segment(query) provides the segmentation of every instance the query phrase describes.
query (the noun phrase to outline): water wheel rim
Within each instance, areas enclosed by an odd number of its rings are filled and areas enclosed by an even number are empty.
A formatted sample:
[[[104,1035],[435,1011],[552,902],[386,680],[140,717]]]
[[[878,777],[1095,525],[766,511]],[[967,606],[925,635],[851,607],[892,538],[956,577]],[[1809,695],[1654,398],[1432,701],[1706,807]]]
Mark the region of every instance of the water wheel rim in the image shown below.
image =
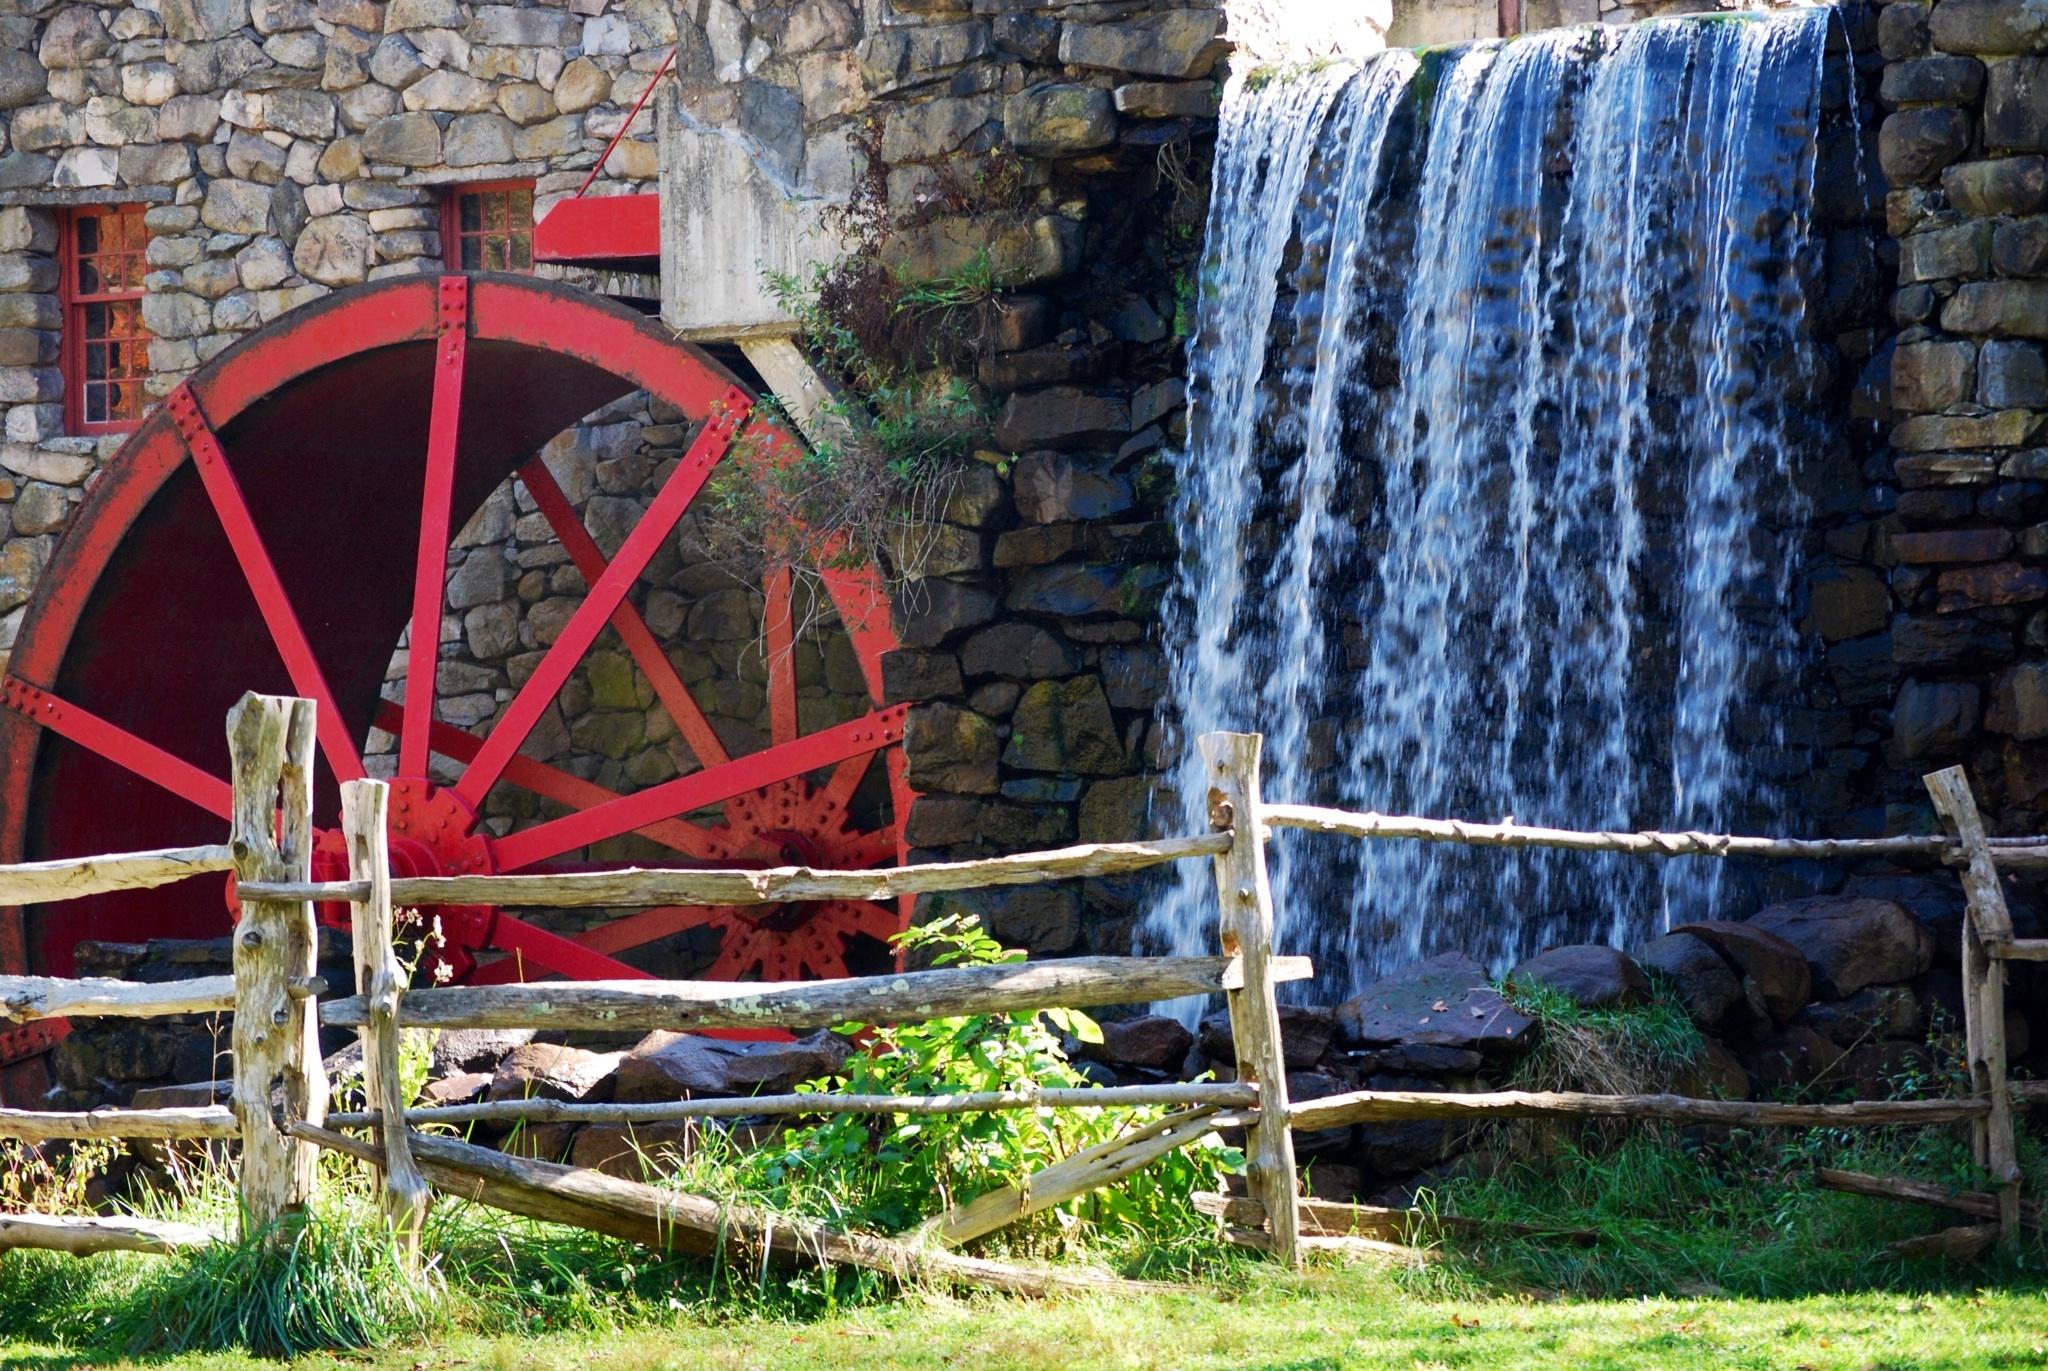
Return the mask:
[[[752,399],[715,361],[632,312],[588,293],[532,278],[452,275],[389,281],[344,292],[297,310],[221,354],[189,380],[175,403],[161,406],[109,464],[29,599],[9,668],[0,720],[0,793],[19,798],[0,815],[0,859],[16,860],[59,837],[31,823],[46,732],[60,732],[70,753],[108,762],[107,751],[141,747],[112,765],[156,791],[180,794],[202,819],[223,799],[224,755],[209,769],[188,725],[181,737],[159,748],[134,717],[102,718],[105,673],[87,673],[96,687],[85,700],[67,692],[80,634],[108,618],[100,587],[173,485],[197,467],[209,434],[222,440],[226,465],[237,469],[236,436],[328,369],[409,349],[447,349],[452,329],[460,347],[495,358],[501,372],[513,354],[568,362],[584,373],[567,385],[572,397],[527,426],[541,427],[601,392],[647,390],[710,432],[722,410],[749,407]],[[839,571],[825,578],[872,700],[882,699],[881,655],[895,646],[885,597],[872,571]],[[274,683],[339,702],[323,765],[323,798],[332,803],[331,778],[361,767],[344,748],[364,735],[379,705],[358,689],[342,697],[300,668]],[[860,723],[870,736],[852,741],[885,758],[897,835],[911,801],[900,748],[902,711],[876,709]],[[772,748],[798,748],[767,781],[781,782],[830,764],[796,727],[793,686],[771,689]],[[43,949],[28,943],[16,918],[0,921],[0,963],[25,968]],[[433,453],[442,437],[426,432],[419,549],[431,543]],[[501,870],[529,866],[549,855],[517,830]],[[470,466],[482,449],[459,437],[442,445],[448,462]],[[428,580],[416,551],[405,570],[414,590]],[[264,636],[288,663],[292,653],[268,619]],[[463,402],[460,370],[453,390],[462,419],[480,411]],[[454,512],[474,505],[457,495],[443,521],[459,528]],[[491,786],[456,783],[470,804]],[[591,403],[553,427],[556,433],[599,406]],[[494,405],[480,414],[484,426],[505,424]],[[331,666],[332,646],[311,653],[316,666]],[[417,594],[408,596],[404,622],[418,621]],[[501,745],[494,763],[502,770],[517,753]],[[865,930],[876,926],[872,914],[844,920]],[[416,727],[407,741],[416,760],[421,733]],[[217,495],[208,496],[215,515],[228,525]],[[840,738],[838,763],[849,762],[848,739]],[[98,747],[79,738],[101,727]]]

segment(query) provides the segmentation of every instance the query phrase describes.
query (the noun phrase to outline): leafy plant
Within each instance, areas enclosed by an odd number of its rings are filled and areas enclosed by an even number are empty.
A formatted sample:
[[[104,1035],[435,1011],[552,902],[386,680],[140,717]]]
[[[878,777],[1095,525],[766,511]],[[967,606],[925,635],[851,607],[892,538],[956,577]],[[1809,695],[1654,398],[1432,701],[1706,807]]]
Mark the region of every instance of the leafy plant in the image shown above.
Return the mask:
[[[1059,1110],[1045,1108],[873,1119],[842,1115],[786,1134],[779,1144],[752,1154],[743,1162],[742,1186],[785,1208],[814,1212],[844,1223],[901,1231],[953,1204],[1020,1180],[1031,1172],[1159,1116],[1157,1111]],[[810,1083],[805,1089],[919,1095],[1087,1086],[1088,1081],[1067,1058],[1059,1034],[1097,1042],[1101,1032],[1092,1019],[1073,1010],[1034,1014],[975,1015],[873,1030],[839,1078]],[[1129,1240],[1157,1250],[1213,1242],[1213,1231],[1192,1211],[1191,1194],[1216,1187],[1243,1159],[1212,1136],[1138,1172],[1117,1189],[1104,1189],[1002,1232],[1004,1241],[1014,1246],[1105,1245]],[[986,966],[1022,960],[1023,953],[1004,948],[971,917],[949,916],[899,934],[899,945],[939,966]],[[849,1025],[841,1033],[870,1033]]]

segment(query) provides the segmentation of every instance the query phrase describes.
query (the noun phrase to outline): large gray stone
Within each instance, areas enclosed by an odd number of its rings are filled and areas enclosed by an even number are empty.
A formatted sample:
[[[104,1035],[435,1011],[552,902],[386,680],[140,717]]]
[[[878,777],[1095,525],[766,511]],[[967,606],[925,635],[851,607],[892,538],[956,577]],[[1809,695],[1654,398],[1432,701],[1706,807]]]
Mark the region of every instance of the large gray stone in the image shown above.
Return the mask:
[[[1757,1012],[1780,1026],[1790,1021],[1812,996],[1811,969],[1800,950],[1765,928],[1746,923],[1707,921],[1682,926],[1673,932],[1691,934],[1712,947],[1743,978],[1746,997],[1752,995]]]
[[[512,1100],[534,1098],[582,1102],[603,1102],[612,1098],[615,1074],[625,1054],[593,1052],[573,1047],[529,1042],[514,1049],[503,1057],[496,1068],[486,1097],[492,1100]]]
[[[845,1037],[825,1031],[791,1042],[735,1042],[686,1033],[658,1031],[651,1033],[622,1058],[617,1067],[616,1098],[622,1102],[655,1102],[693,1097],[787,1093],[799,1084],[841,1072],[852,1050]]]
[[[49,22],[42,35],[38,50],[41,66],[52,69],[78,69],[90,66],[110,51],[113,41],[97,8],[84,5],[73,5],[59,11]],[[184,0],[172,0],[165,8],[174,8]]]
[[[0,49],[0,110],[9,110],[35,103],[43,98],[47,90],[47,74],[35,56],[26,51],[13,49]]]
[[[1918,759],[1954,756],[1967,746],[1979,722],[1980,692],[1976,684],[1909,680],[1902,685],[1893,711],[1893,735],[1903,757]]]
[[[222,233],[237,234],[261,234],[269,228],[272,198],[269,188],[251,181],[232,179],[214,179],[207,187],[201,210],[201,221],[208,227]]]
[[[1061,35],[1058,58],[1062,63],[1178,79],[1200,75],[1213,64],[1214,44],[1222,31],[1223,17],[1218,9],[1176,9],[1131,22],[1106,24],[1067,23]]]
[[[1927,22],[1929,35],[1935,46],[1947,52],[1998,55],[2036,52],[2048,47],[2048,5],[2038,0],[1941,0]]]
[[[1027,88],[1006,99],[1003,110],[1004,134],[1014,148],[1025,156],[1062,156],[1101,148],[1115,141],[1118,122],[1110,92],[1099,87],[1057,83],[1045,83]]]
[[[328,286],[347,286],[364,282],[376,258],[376,237],[362,219],[352,215],[334,214],[314,220],[300,232],[293,254],[293,260],[299,272],[309,279]]]
[[[1013,485],[1019,515],[1029,523],[1047,524],[1108,517],[1128,511],[1134,502],[1130,478],[1109,470],[1108,460],[1082,461],[1060,452],[1034,452],[1023,455],[1014,466]]]
[[[1709,943],[1688,933],[1671,933],[1654,940],[1637,953],[1638,964],[1665,977],[1697,1025],[1710,1034],[1723,1034],[1743,1023],[1744,995],[1739,974]]]
[[[982,629],[966,641],[959,660],[961,667],[969,677],[993,677],[1032,681],[1069,675],[1080,667],[1081,655],[1072,645],[1037,625],[1014,621]]]
[[[2040,151],[2048,148],[2048,57],[2020,56],[1996,64],[1990,73],[1985,100],[1983,144],[1991,151]]]
[[[1880,162],[1890,183],[1896,188],[1929,181],[1968,151],[1971,138],[1971,121],[1968,113],[1953,107],[1939,106],[1902,110],[1887,117],[1879,133]],[[2024,142],[2004,145],[2024,148]]]
[[[1640,1004],[1648,999],[1651,986],[1642,968],[1626,954],[1605,945],[1583,944],[1549,949],[1518,964],[1510,974],[1515,983],[1541,985],[1587,1008],[1608,1008]]]
[[[2048,206],[2048,159],[2035,154],[1958,163],[1945,169],[1942,176],[1943,190],[1955,208],[1974,215],[2025,214]]]
[[[441,160],[441,128],[431,115],[423,111],[391,115],[370,125],[363,135],[363,155],[371,162],[413,167],[432,166]]]
[[[1337,1009],[1342,1040],[1355,1045],[1379,1046],[1397,1043],[1466,1048],[1493,1055],[1517,1051],[1533,1042],[1535,1021],[1512,1006],[1488,985],[1484,968],[1474,959],[1459,953],[1445,953],[1382,979]]]
[[[1065,681],[1041,681],[1026,690],[1012,714],[1010,737],[1001,757],[1005,765],[1023,770],[1098,775],[1121,773],[1129,765],[1119,731],[1098,677],[1084,676]]]
[[[1994,408],[2048,407],[2048,351],[2036,343],[1992,340],[1984,343],[1978,360],[1976,401]]]
[[[2012,666],[2000,674],[1993,685],[1984,723],[1988,731],[2028,741],[2048,738],[2048,662],[2029,661]]]
[[[1966,339],[1940,339],[1900,345],[1893,352],[1892,374],[1893,404],[1899,412],[1907,414],[1934,413],[1971,400],[1976,380],[1976,345]]]
[[[1932,962],[1932,948],[1917,920],[1903,907],[1889,900],[1850,896],[1822,896],[1772,905],[1753,915],[1748,924],[1778,935],[1800,951],[1811,968],[1814,992],[1825,999],[1843,999],[1871,985],[1906,981],[1928,969]]]
[[[1154,1015],[1101,1023],[1102,1039],[1099,1043],[1081,1043],[1078,1055],[1115,1066],[1149,1071],[1178,1072],[1194,1044],[1194,1035],[1176,1019]]]
[[[998,761],[1001,745],[992,723],[982,715],[949,703],[934,703],[912,708],[906,719],[904,741],[910,785],[919,790],[963,794],[994,794],[998,788]]]
[[[1881,98],[1891,106],[1943,102],[1959,104],[1972,104],[1982,92],[1985,78],[1984,64],[1970,56],[1938,55],[1887,65],[1882,79]]]

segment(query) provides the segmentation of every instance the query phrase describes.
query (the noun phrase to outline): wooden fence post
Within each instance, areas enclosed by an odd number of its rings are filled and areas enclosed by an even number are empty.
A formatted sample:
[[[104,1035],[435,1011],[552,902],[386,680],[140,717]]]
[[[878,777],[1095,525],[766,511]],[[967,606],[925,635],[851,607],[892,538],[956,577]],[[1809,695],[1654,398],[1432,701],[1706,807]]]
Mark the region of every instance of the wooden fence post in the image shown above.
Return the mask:
[[[2020,1222],[2019,1172],[2007,1061],[2005,1026],[2005,966],[1989,945],[2012,942],[2014,932],[1983,823],[1964,769],[1958,766],[1923,777],[1936,808],[1968,859],[1962,878],[1967,899],[1963,924],[1962,975],[1968,1062],[1975,1093],[1990,1100],[1990,1113],[1972,1126],[1975,1160],[1991,1174],[1997,1201],[2000,1244],[2017,1242]]]
[[[240,1190],[245,1228],[252,1233],[305,1206],[315,1192],[317,1149],[281,1133],[272,1111],[273,1092],[281,1092],[286,1116],[318,1124],[325,1118],[328,1091],[317,1036],[317,1013],[311,999],[295,995],[317,972],[317,931],[311,902],[244,902],[232,945],[237,1007],[233,1018],[234,1108],[242,1136]],[[232,847],[239,881],[307,880],[310,876],[312,783],[316,715],[312,700],[247,694],[227,717],[232,769]]]
[[[1251,1194],[1264,1205],[1271,1227],[1274,1254],[1289,1265],[1300,1265],[1300,1225],[1296,1170],[1277,1003],[1271,969],[1274,912],[1259,814],[1259,770],[1262,739],[1256,734],[1210,733],[1198,740],[1209,778],[1208,807],[1212,828],[1233,832],[1232,848],[1214,858],[1224,954],[1240,959],[1237,988],[1226,990],[1239,1081],[1256,1082],[1261,1093],[1257,1121],[1248,1128],[1247,1159]]]
[[[366,1111],[377,1120],[402,1121],[408,1102],[401,1087],[399,1006],[407,978],[394,947],[387,826],[389,786],[381,781],[366,779],[344,783],[341,788],[343,822],[350,860],[350,880],[369,884],[369,899],[352,904],[352,930],[357,993],[365,998],[370,1011],[359,1035],[363,1051],[363,1084]],[[430,1201],[429,1188],[413,1160],[404,1125],[389,1126],[375,1125],[384,1156],[384,1211],[405,1266],[416,1272],[420,1265],[422,1229]]]

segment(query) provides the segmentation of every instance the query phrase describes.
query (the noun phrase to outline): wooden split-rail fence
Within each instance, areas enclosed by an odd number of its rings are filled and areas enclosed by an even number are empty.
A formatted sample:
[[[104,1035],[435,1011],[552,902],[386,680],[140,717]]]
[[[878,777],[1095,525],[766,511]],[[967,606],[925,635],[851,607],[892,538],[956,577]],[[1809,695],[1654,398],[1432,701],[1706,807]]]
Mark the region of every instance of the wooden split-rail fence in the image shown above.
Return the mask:
[[[1823,1172],[1822,1184],[1944,1207],[1978,1221],[1940,1236],[1946,1250],[1981,1250],[2036,1220],[2019,1195],[2014,1109],[2045,1094],[2007,1078],[2003,971],[2009,960],[2048,960],[2048,942],[2016,939],[2000,885],[2000,869],[2048,869],[2048,839],[1989,838],[1960,767],[1926,778],[1947,836],[1815,841],[1683,833],[1599,833],[1358,813],[1261,801],[1257,734],[1203,735],[1210,833],[882,870],[640,870],[519,876],[393,877],[385,838],[386,785],[363,779],[341,787],[350,878],[311,880],[314,705],[307,700],[247,695],[228,717],[234,816],[226,845],[0,866],[0,903],[20,906],[234,871],[242,911],[233,936],[233,975],[166,984],[0,976],[0,1020],[233,1012],[232,1107],[0,1112],[0,1137],[236,1140],[243,1226],[258,1233],[303,1210],[314,1196],[320,1148],[351,1155],[380,1170],[383,1213],[407,1261],[416,1262],[434,1190],[674,1251],[730,1249],[1020,1292],[1129,1285],[1093,1273],[1023,1268],[964,1255],[956,1249],[1012,1222],[1103,1187],[1216,1130],[1243,1130],[1248,1194],[1201,1198],[1232,1238],[1294,1264],[1309,1250],[1391,1253],[1418,1229],[1414,1213],[1304,1199],[1299,1190],[1292,1133],[1365,1122],[1551,1117],[1742,1126],[1878,1126],[1967,1122],[1992,1190],[1958,1193],[1903,1179]],[[1684,856],[1788,858],[1919,857],[1960,867],[1967,897],[1962,964],[1972,1093],[1962,1098],[1808,1104],[1514,1091],[1459,1094],[1363,1091],[1295,1103],[1288,1099],[1275,986],[1311,975],[1306,959],[1276,955],[1264,844],[1279,826],[1359,838]],[[393,943],[393,908],[464,904],[616,908],[895,897],[1123,873],[1190,859],[1213,864],[1220,913],[1216,956],[1090,957],[801,983],[749,984],[644,980],[411,988]],[[817,1027],[1149,1002],[1219,992],[1226,997],[1236,1057],[1230,1082],[898,1096],[813,1093],[618,1105],[527,1099],[421,1109],[404,1098],[398,1059],[403,1028],[530,1028],[553,1031]],[[716,1117],[943,1114],[986,1110],[1159,1107],[1171,1111],[1001,1189],[961,1202],[904,1240],[845,1233],[737,1204],[480,1147],[421,1126],[573,1122],[631,1125]],[[0,1214],[0,1247],[169,1252],[227,1236],[195,1227],[126,1217]],[[315,901],[351,905],[356,993],[328,999],[316,972]],[[357,1029],[363,1048],[364,1109],[331,1113],[317,1034],[322,1025]]]

